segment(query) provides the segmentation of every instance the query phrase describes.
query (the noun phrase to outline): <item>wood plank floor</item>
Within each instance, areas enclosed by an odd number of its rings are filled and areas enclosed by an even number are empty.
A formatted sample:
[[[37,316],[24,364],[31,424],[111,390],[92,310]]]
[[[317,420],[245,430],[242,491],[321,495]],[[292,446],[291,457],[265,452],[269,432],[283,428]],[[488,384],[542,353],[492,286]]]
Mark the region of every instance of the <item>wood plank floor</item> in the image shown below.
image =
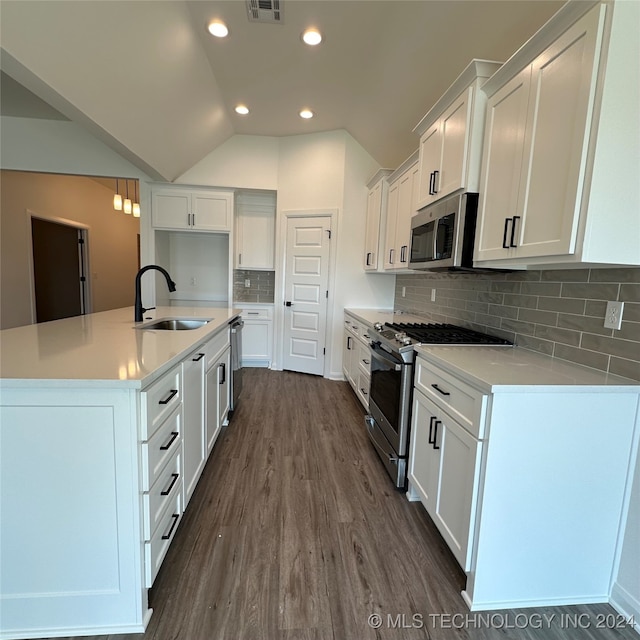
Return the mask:
[[[366,438],[362,408],[347,384],[296,373],[246,369],[242,399],[229,427],[223,430],[193,496],[149,597],[154,613],[145,635],[109,636],[109,640],[262,640],[473,639],[639,639],[631,629],[595,629],[599,616],[617,615],[609,605],[567,607],[494,612],[491,620],[469,613],[460,595],[466,579],[419,502],[410,504],[402,493],[396,491]],[[379,629],[367,622],[373,613],[381,616]],[[573,619],[579,628],[566,628]]]

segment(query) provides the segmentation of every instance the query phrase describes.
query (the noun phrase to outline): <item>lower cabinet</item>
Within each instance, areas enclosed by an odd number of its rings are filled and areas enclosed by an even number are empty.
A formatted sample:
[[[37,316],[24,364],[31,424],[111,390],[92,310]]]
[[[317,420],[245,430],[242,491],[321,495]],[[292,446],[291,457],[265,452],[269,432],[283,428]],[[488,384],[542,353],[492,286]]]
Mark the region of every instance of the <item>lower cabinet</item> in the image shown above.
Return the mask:
[[[474,495],[478,476],[481,442],[476,439],[454,420],[444,413],[420,391],[415,390],[413,404],[412,442],[409,475],[412,486],[458,561],[465,571],[470,570],[470,525],[474,503]]]
[[[352,316],[345,313],[345,330],[343,346],[343,371],[345,378],[350,384],[359,400],[368,411],[369,404],[370,376],[370,358],[369,337],[367,333],[367,326]]]
[[[241,363],[243,367],[270,367],[273,356],[273,307],[251,307],[243,308],[241,317],[244,323],[242,334],[242,344]]]
[[[230,348],[227,344],[212,357],[205,376],[206,399],[205,422],[205,439],[207,455],[209,455],[216,441],[222,427],[227,424],[230,401],[228,376],[230,375]]]

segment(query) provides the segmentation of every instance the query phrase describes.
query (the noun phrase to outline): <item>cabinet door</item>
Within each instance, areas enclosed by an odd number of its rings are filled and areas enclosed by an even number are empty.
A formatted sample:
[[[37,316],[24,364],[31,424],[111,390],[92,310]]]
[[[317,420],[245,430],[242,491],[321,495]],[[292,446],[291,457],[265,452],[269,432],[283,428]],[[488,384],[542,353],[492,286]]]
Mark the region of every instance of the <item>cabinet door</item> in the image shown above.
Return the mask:
[[[382,206],[383,186],[383,181],[379,181],[369,192],[368,196],[367,205],[366,225],[365,229],[364,270],[376,270],[378,266],[378,248],[380,228],[380,219]]]
[[[433,191],[434,181],[436,177],[435,172],[440,169],[442,148],[442,137],[440,127],[440,120],[429,128],[421,137],[419,151],[419,163],[420,167],[419,172],[419,197],[418,208],[422,208],[433,202],[437,197]]]
[[[408,268],[409,257],[409,251],[411,236],[411,219],[414,212],[414,177],[417,172],[417,166],[408,170],[399,180],[399,191],[395,238],[395,263],[396,267],[405,269]]]
[[[259,208],[254,205],[251,211],[246,211],[239,214],[236,220],[236,240],[237,244],[236,259],[236,268],[243,269],[274,270],[275,240],[275,210],[267,208]]]
[[[230,358],[230,348],[227,349],[218,362],[217,368],[218,370],[218,424],[222,426],[228,423],[228,414],[230,403],[229,393],[230,389],[229,381],[229,377],[232,373]]]
[[[154,192],[152,198],[152,225],[156,227],[178,229],[185,229],[189,227],[191,208],[191,197],[189,192],[176,190],[174,191],[167,190]]]
[[[219,404],[218,363],[217,361],[206,371],[206,412],[205,416],[207,457],[210,454],[220,431],[221,425],[219,419],[218,402]]]
[[[399,201],[400,179],[389,186],[388,197],[387,212],[384,260],[384,268],[387,269],[393,268],[398,259],[396,252],[396,222],[398,217]]]
[[[488,99],[483,156],[479,208],[478,227],[474,259],[478,261],[504,258],[510,256],[510,234],[512,229],[513,217],[518,215],[518,200],[519,186],[524,150],[525,132],[531,73],[531,67],[529,66]]]
[[[193,228],[200,230],[221,231],[231,231],[231,225],[233,206],[231,193],[220,193],[203,191],[201,192],[193,192],[192,199]]]
[[[473,90],[470,86],[445,112],[440,121],[440,126],[442,138],[442,152],[440,165],[434,181],[434,190],[438,199],[446,196],[461,188],[466,184],[467,172],[468,132],[470,125],[470,119],[473,94]]]
[[[242,358],[243,366],[249,366],[248,362],[263,361],[270,363],[272,356],[272,341],[271,337],[272,331],[272,322],[269,320],[258,320],[244,319],[244,325],[242,333]]]
[[[343,370],[346,378],[355,389],[357,382],[357,355],[356,348],[357,340],[350,332],[346,331],[344,337],[343,360]]]
[[[525,146],[526,151],[520,189],[522,199],[520,229],[516,228],[517,257],[563,255],[574,253],[580,204],[580,196],[588,139],[587,122],[592,110],[595,84],[595,60],[600,8],[596,7],[563,34],[558,40],[533,62]]]
[[[184,507],[186,507],[198,481],[207,458],[207,451],[205,439],[204,416],[204,388],[205,378],[204,365],[205,361],[204,352],[200,351],[195,353],[182,363],[183,383],[183,472]]]

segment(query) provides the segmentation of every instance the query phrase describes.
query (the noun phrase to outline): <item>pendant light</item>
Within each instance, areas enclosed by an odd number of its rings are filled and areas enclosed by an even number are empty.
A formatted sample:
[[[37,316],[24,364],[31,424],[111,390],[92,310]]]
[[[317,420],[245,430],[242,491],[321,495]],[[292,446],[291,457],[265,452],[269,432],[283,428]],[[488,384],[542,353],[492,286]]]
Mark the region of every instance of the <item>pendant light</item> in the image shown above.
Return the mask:
[[[135,200],[132,207],[133,217],[138,218],[140,217],[140,205],[138,201],[138,182],[137,179],[134,183],[135,189]]]
[[[126,198],[124,201],[124,213],[127,214],[131,214],[132,212],[132,203],[130,199],[129,200],[128,185],[128,178],[126,181]]]
[[[121,211],[123,207],[122,197],[119,193],[119,182],[117,177],[115,181],[116,183],[116,192],[113,198],[113,206],[115,211]]]

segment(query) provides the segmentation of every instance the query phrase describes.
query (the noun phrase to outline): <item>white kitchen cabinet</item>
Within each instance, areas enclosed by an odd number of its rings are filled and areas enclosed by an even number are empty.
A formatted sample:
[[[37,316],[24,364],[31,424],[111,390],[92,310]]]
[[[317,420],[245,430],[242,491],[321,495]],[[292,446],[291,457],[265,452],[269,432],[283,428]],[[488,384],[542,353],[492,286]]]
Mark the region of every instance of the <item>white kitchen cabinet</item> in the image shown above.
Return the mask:
[[[207,445],[204,425],[205,409],[205,354],[204,347],[200,347],[186,358],[182,364],[183,388],[183,466],[184,508],[186,508],[207,460]]]
[[[408,498],[420,500],[467,576],[463,597],[472,611],[607,601],[616,554],[619,527],[629,497],[635,436],[640,388],[629,381],[524,350],[494,347],[419,347],[415,369]],[[526,540],[527,553],[522,553],[522,540]]]
[[[241,365],[248,367],[270,367],[273,356],[273,307],[250,306],[252,307],[243,307],[241,315],[244,325],[242,332],[242,342]]]
[[[638,62],[629,48],[634,41],[637,53],[637,31],[628,25],[640,22],[638,3],[572,3],[559,12],[482,88],[489,95],[488,104],[474,265],[521,268],[581,264],[640,265],[640,220],[637,215],[640,204],[637,177],[640,173],[638,109]]]
[[[236,248],[235,257],[235,269],[274,270],[275,266],[276,197],[275,192],[263,193],[250,193],[240,192],[236,198],[235,235]]]
[[[230,392],[229,376],[232,375],[230,355],[230,347],[227,347],[216,364],[218,375],[217,385],[218,393],[218,404],[217,409],[219,426],[224,426],[228,424],[228,416],[230,404],[229,390]]]
[[[417,151],[404,162],[389,178],[389,185],[386,228],[386,238],[384,255],[384,269],[388,271],[408,270],[410,254],[411,232],[411,219],[416,211],[416,191],[418,182],[417,178],[419,172],[418,153]]]
[[[229,372],[228,354],[230,353],[230,336],[228,328],[212,338],[205,346],[205,365],[205,438],[207,454],[208,456],[211,452],[222,427],[226,424],[229,404],[229,386],[224,378]]]
[[[151,216],[153,228],[198,231],[231,232],[233,209],[233,193],[229,191],[208,190],[202,189],[196,190],[180,188],[153,188],[152,189],[152,207]]]
[[[481,84],[500,67],[500,63],[478,60],[473,60],[413,130],[420,136],[419,151],[419,168],[417,208],[420,209],[458,190],[478,191],[486,98],[479,90]]]
[[[365,271],[377,271],[383,269],[383,261],[380,257],[380,253],[384,250],[385,228],[388,193],[388,185],[387,178],[393,171],[386,169],[380,169],[371,179],[367,185],[369,189],[367,200],[367,206],[365,228],[365,241],[363,261]]]
[[[345,313],[344,320],[345,329],[343,347],[343,371],[345,378],[350,384],[361,403],[368,410],[370,386],[370,357],[369,336],[367,332],[368,326],[348,313]]]

